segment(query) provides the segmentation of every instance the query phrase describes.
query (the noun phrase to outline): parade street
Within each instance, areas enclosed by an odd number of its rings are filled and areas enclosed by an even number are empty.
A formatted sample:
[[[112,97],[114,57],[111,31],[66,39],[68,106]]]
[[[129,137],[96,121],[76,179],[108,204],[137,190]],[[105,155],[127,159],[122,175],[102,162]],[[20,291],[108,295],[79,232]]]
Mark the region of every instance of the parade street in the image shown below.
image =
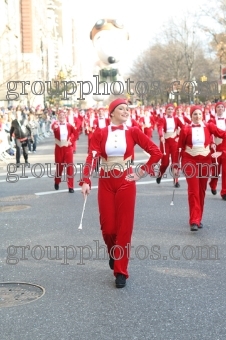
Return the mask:
[[[134,227],[129,268],[130,276],[124,289],[115,289],[113,273],[109,267],[99,224],[97,197],[97,178],[92,178],[92,189],[86,204],[82,225],[82,230],[78,230],[84,201],[78,182],[80,178],[81,163],[85,163],[87,148],[87,138],[83,133],[77,144],[77,151],[73,158],[77,171],[75,178],[75,193],[69,193],[66,182],[61,183],[58,191],[54,190],[54,142],[53,135],[41,141],[38,145],[36,154],[30,153],[28,160],[31,168],[23,167],[7,170],[6,163],[0,162],[0,215],[1,237],[0,268],[0,288],[2,293],[0,299],[0,340],[51,340],[126,339],[189,340],[199,339],[212,340],[225,339],[226,299],[225,201],[219,195],[213,196],[208,186],[206,194],[203,228],[195,232],[190,231],[188,219],[187,186],[185,178],[181,175],[179,188],[174,188],[173,181],[169,171],[159,184],[149,175],[137,182],[137,195]],[[134,166],[147,160],[148,156],[137,146]],[[18,293],[13,295],[14,285],[8,289],[2,284],[7,283],[18,283]],[[22,283],[30,285],[31,289],[24,290]],[[153,140],[158,143],[156,131]],[[221,179],[218,184],[220,189]]]

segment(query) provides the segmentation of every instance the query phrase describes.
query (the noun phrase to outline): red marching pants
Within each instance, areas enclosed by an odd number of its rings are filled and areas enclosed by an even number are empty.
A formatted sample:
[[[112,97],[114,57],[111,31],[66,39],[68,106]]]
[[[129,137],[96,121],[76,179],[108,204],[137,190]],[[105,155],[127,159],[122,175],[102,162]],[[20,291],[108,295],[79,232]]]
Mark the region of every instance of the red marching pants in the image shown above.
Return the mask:
[[[73,153],[77,152],[76,151],[77,147],[77,141],[75,141],[72,143]]]
[[[216,190],[217,189],[218,177],[221,171],[222,179],[221,177],[222,182],[222,186],[220,194],[221,196],[226,195],[226,152],[223,151],[221,155],[217,158],[218,166],[216,163],[216,159],[214,158],[212,158],[212,162],[215,166],[212,167],[212,177],[209,183],[210,187],[212,190]]]
[[[150,140],[152,137],[152,130],[153,132],[152,127],[148,128],[149,127],[145,127],[144,129],[144,133]]]
[[[56,165],[55,182],[57,184],[61,183],[61,177],[63,170],[64,164],[68,165],[67,166],[67,182],[68,188],[74,188],[74,175],[73,156],[73,147],[72,145],[67,147],[66,146],[60,147],[57,145],[55,145],[55,161]]]
[[[200,155],[192,156],[185,152],[184,151],[182,161],[182,169],[185,175],[188,186],[188,192],[189,214],[189,224],[195,224],[199,225],[202,219],[204,207],[205,194],[207,185],[207,183],[210,173],[211,155],[205,156]]]
[[[159,171],[159,176],[163,176],[163,175],[168,167],[169,165],[169,160],[171,155],[171,162],[174,163],[177,157],[177,148],[178,142],[175,141],[175,138],[168,138],[166,139],[165,140],[165,151],[163,147],[163,143],[161,141],[160,144],[160,149],[163,154],[163,156],[161,160],[161,165]],[[166,153],[164,156],[164,152]]]
[[[115,259],[114,264],[114,276],[118,273],[124,274],[128,279],[128,265],[130,253],[130,246],[134,220],[134,216],[136,192],[136,186],[135,182],[126,181],[125,178],[128,174],[132,172],[132,167],[123,172],[116,170],[105,172],[101,168],[98,189],[98,199],[100,218],[100,222],[103,238],[107,247],[109,255]],[[109,178],[103,178],[105,177],[111,177]]]

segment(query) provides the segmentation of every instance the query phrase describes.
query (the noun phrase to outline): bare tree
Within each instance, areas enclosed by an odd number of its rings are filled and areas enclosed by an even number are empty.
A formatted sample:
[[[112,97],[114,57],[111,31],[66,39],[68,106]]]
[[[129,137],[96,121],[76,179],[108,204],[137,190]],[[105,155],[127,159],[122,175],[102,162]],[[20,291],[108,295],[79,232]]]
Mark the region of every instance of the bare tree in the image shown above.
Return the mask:
[[[196,19],[192,19],[188,16],[178,21],[171,20],[166,23],[159,35],[156,39],[158,42],[151,46],[139,56],[132,67],[130,76],[136,81],[144,81],[150,84],[151,83],[159,81],[165,84],[164,90],[166,94],[172,87],[172,82],[177,80],[181,83],[198,80],[204,75],[208,77],[208,80],[216,80],[216,68],[210,55],[206,54],[201,38],[199,38],[199,30]],[[188,100],[191,100],[189,92],[190,90],[188,87]],[[147,96],[147,100],[151,98],[151,96]]]
[[[210,47],[214,55],[218,57],[220,63],[226,63],[226,0],[213,0],[209,2],[208,7],[204,6],[201,10],[202,15],[201,18],[201,22],[200,27],[206,34],[210,39]]]

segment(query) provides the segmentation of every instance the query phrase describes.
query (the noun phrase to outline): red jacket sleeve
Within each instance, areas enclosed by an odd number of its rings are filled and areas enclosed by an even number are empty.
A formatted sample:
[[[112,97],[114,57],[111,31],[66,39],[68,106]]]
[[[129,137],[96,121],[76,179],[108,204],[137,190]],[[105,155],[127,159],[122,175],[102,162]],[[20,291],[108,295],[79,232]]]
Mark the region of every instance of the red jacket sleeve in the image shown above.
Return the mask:
[[[209,127],[210,133],[217,137],[224,139],[226,138],[226,132],[218,128],[213,122],[208,122],[210,123],[205,124]]]
[[[181,130],[180,133],[177,147],[178,151],[180,150],[184,150],[185,148],[186,142],[187,130],[187,126],[184,125]]]
[[[91,182],[90,177],[92,173],[96,166],[97,159],[98,159],[101,153],[101,146],[100,146],[102,134],[102,129],[98,128],[96,128],[92,136],[91,143],[89,150],[90,150],[85,163],[83,167],[82,174],[83,174],[81,179],[80,180],[79,185],[82,186],[84,182],[85,183],[89,184],[91,188]],[[95,151],[96,153],[94,159],[92,151]]]
[[[70,125],[71,129],[71,133],[69,138],[72,144],[74,142],[78,139],[78,129],[73,127],[74,126]]]

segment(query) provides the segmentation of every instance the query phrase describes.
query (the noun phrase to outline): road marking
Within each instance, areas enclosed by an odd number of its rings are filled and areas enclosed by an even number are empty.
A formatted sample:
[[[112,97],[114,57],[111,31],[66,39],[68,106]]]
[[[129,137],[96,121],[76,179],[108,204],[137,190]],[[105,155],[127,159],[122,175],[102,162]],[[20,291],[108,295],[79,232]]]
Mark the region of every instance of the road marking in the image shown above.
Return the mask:
[[[57,190],[45,192],[41,192],[35,193],[35,195],[40,196],[52,194],[56,194],[64,192],[68,192],[68,189],[64,189],[66,190]],[[81,191],[81,188],[74,188],[74,191]],[[92,186],[92,189],[96,189],[99,187],[97,186]]]
[[[58,190],[43,192],[39,192],[35,193],[35,195],[40,196],[54,194],[65,192],[68,192],[68,189],[64,189],[66,190]],[[156,181],[152,180],[153,181],[139,182],[141,181],[136,182],[136,185],[141,185],[152,184],[156,184]],[[168,182],[173,182],[171,177],[171,179],[163,179],[162,178],[161,183]],[[81,188],[75,188],[74,191],[81,191]],[[99,187],[97,186],[92,186],[92,189],[96,189]],[[185,180],[185,177],[181,177],[180,180],[180,181]]]

